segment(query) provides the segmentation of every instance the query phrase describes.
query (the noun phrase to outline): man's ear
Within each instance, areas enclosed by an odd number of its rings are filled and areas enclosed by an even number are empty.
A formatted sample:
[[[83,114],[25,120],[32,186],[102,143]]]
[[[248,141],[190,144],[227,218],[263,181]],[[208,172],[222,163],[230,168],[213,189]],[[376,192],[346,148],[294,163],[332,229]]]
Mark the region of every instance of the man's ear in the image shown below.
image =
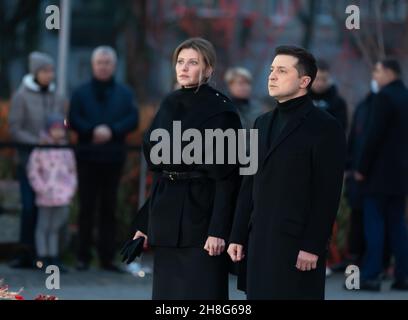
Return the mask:
[[[302,76],[301,79],[300,88],[302,89],[306,89],[310,83],[311,81],[311,77],[307,76]]]

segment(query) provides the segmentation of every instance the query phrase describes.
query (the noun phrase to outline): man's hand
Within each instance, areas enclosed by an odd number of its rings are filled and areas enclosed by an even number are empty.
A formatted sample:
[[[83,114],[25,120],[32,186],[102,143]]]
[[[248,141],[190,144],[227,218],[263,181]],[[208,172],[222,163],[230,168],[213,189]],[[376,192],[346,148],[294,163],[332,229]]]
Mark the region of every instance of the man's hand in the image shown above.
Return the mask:
[[[112,137],[112,132],[110,128],[106,125],[100,125],[96,127],[95,127],[93,131],[93,143],[97,144],[101,144],[109,141]]]
[[[215,237],[209,236],[205,244],[204,249],[208,252],[210,256],[217,256],[221,254],[224,251],[225,247],[225,243],[224,239],[219,238]]]
[[[318,256],[304,251],[300,250],[298,256],[296,266],[297,269],[303,271],[308,271],[316,269],[317,266]]]
[[[237,262],[241,261],[244,257],[243,250],[243,246],[239,244],[231,243],[229,246],[227,251],[233,262]]]
[[[354,179],[359,182],[361,182],[365,180],[365,178],[361,173],[356,171],[355,173],[354,171]]]

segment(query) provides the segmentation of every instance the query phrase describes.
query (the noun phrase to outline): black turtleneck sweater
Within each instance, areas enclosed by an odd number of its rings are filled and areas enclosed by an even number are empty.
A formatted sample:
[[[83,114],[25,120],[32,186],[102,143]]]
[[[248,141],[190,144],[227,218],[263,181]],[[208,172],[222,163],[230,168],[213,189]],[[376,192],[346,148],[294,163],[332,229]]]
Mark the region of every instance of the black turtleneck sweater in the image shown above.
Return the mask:
[[[268,139],[271,144],[275,139],[277,139],[280,134],[289,121],[295,117],[298,112],[307,102],[310,99],[308,95],[303,96],[299,97],[286,101],[282,103],[277,103],[277,106],[270,130],[269,139]]]

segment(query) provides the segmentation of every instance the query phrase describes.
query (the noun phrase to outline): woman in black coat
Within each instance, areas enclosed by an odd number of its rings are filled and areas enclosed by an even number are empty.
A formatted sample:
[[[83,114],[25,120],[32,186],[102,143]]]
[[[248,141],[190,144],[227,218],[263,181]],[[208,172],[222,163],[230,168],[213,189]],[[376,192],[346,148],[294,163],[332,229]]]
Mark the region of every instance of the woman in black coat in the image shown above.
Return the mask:
[[[229,164],[224,157],[224,164],[209,164],[185,163],[186,146],[191,142],[180,139],[181,148],[177,146],[177,131],[182,133],[189,129],[198,129],[203,138],[199,158],[204,161],[210,150],[205,148],[204,133],[206,129],[233,129],[235,133],[241,126],[240,120],[235,108],[225,96],[208,85],[215,63],[215,51],[210,42],[200,38],[193,38],[182,43],[175,51],[173,57],[178,83],[182,88],[171,93],[164,99],[150,128],[144,136],[143,148],[149,167],[154,173],[154,180],[151,196],[136,216],[136,233],[134,238],[145,237],[145,247],[147,243],[154,248],[153,299],[228,299],[228,259],[225,249],[225,243],[229,236],[236,199],[240,183],[237,164]],[[167,161],[158,162],[154,155],[161,142],[163,146],[167,140],[171,151]],[[169,139],[156,139],[158,129],[165,129],[169,134]],[[160,155],[164,159],[168,156],[163,151]],[[214,147],[213,157],[215,160],[216,152]]]

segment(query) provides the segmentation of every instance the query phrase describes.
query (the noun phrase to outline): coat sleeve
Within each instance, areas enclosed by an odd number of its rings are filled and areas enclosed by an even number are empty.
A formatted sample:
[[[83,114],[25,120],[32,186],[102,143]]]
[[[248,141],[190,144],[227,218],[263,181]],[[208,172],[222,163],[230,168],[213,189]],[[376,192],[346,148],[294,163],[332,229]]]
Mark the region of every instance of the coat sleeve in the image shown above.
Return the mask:
[[[313,146],[311,200],[311,209],[301,243],[301,250],[320,256],[326,251],[334,222],[337,214],[342,189],[344,166],[345,168],[346,142],[343,130],[338,123],[331,120],[325,129],[325,133],[319,137],[317,143]]]
[[[124,136],[133,130],[137,128],[139,119],[138,118],[138,109],[132,94],[129,94],[128,103],[125,108],[126,110],[124,114],[126,115],[120,120],[113,123],[110,127],[114,136]]]
[[[240,181],[241,180],[237,168],[226,178],[215,182],[215,196],[213,209],[207,236],[211,236],[223,239],[227,242],[230,235],[230,232],[233,219],[233,215],[235,208],[236,199],[238,194]]]
[[[243,179],[239,193],[238,198],[231,234],[229,241],[229,243],[234,243],[243,245],[247,242],[248,227],[253,207],[252,189],[253,187],[253,175],[246,175]]]
[[[392,118],[392,108],[388,99],[385,94],[380,92],[374,99],[367,126],[368,132],[363,144],[362,151],[358,164],[357,170],[364,176],[368,175],[371,167],[376,158],[378,150],[380,150],[379,146],[383,144],[390,123],[393,123]]]
[[[67,166],[69,171],[70,177],[69,186],[70,196],[72,197],[74,196],[77,189],[78,184],[77,177],[77,173],[76,162],[74,154],[75,153],[71,150],[67,150]]]
[[[80,94],[77,89],[72,95],[70,105],[68,118],[70,127],[80,135],[83,136],[87,136],[91,137],[94,127],[94,123],[84,118],[82,115],[81,108],[82,110],[83,106],[81,99]]]
[[[158,178],[158,174],[157,172],[153,172],[153,180],[151,188],[151,193],[149,197],[148,197],[143,205],[137,212],[133,220],[132,226],[132,230],[135,234],[136,231],[140,231],[147,235],[148,234],[149,220],[149,216],[150,214],[149,209],[151,204],[153,191],[157,182]]]
[[[13,97],[11,102],[11,106],[9,114],[9,122],[10,134],[14,141],[22,143],[35,144],[39,144],[39,137],[23,129],[25,102],[23,97],[18,91]]]
[[[214,179],[215,188],[213,206],[207,235],[223,239],[227,242],[230,234],[237,197],[241,180],[239,173],[238,161],[234,164],[216,164],[204,167],[208,169],[208,174],[210,178]],[[243,128],[238,114],[230,112],[225,112],[211,119],[203,126],[207,129],[220,129],[224,131],[228,129],[233,129],[237,135],[239,129]],[[225,148],[224,159],[228,159],[228,148]],[[214,147],[213,156],[215,157],[217,152],[215,146]]]
[[[42,170],[41,166],[40,157],[40,153],[36,150],[34,150],[30,155],[27,166],[27,174],[29,182],[33,189],[36,193],[43,193],[45,192],[47,187],[46,183],[43,179],[40,172]]]
[[[148,197],[145,202],[143,206],[139,209],[135,217],[133,224],[133,231],[134,233],[138,231],[140,231],[147,235],[148,231],[149,217],[149,211],[150,201],[151,197]]]
[[[253,183],[254,175],[247,175],[243,177],[238,196],[236,208],[231,233],[229,240],[229,243],[234,243],[244,245],[247,241],[248,232],[248,228],[251,216],[253,209],[253,199],[252,195],[253,189]],[[255,121],[253,129],[258,129],[257,123],[259,119],[259,116]]]

